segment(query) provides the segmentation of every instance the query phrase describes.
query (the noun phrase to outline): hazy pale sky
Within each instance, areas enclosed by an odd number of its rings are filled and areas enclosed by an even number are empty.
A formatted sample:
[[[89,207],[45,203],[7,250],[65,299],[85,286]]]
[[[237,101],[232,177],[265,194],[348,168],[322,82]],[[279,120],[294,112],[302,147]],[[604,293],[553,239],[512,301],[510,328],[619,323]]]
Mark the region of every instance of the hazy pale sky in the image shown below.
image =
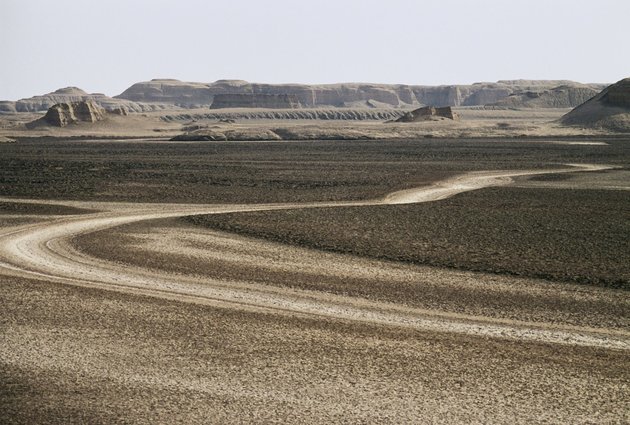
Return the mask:
[[[630,75],[630,57],[628,53],[630,0],[386,0],[259,0],[223,1],[181,0],[105,0],[0,0],[0,99],[12,100],[49,92],[61,87],[77,86],[87,91],[116,95],[135,82],[158,78],[175,78],[186,81],[209,82],[224,78],[273,83],[299,82],[304,83],[367,82],[436,85],[523,78],[530,79],[568,79],[583,82],[613,82]]]

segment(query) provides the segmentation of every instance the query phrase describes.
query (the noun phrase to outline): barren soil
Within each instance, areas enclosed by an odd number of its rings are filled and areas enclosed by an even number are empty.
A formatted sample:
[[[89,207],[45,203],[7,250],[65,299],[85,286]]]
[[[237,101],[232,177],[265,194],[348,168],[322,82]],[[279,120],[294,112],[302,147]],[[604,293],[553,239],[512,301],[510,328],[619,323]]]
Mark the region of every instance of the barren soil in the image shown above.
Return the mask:
[[[384,110],[385,116],[374,115],[372,120],[359,121],[339,119],[343,116],[352,117],[368,111],[375,113],[373,109],[352,109],[338,108],[326,110],[318,109],[283,110],[258,108],[250,109],[229,109],[211,110],[207,108],[163,110],[122,116],[108,115],[105,120],[94,123],[81,123],[64,127],[44,126],[28,129],[25,124],[42,116],[42,114],[28,113],[0,114],[0,136],[22,139],[36,137],[79,138],[83,137],[106,138],[169,138],[200,129],[202,134],[210,134],[231,140],[260,140],[281,138],[285,140],[362,140],[414,139],[429,137],[443,138],[498,137],[507,138],[538,137],[603,136],[617,134],[606,129],[586,128],[565,126],[556,121],[570,110],[559,108],[530,108],[516,109],[472,107],[455,108],[462,120],[413,123],[385,123],[386,119],[391,118],[392,109]],[[317,115],[323,119],[299,119]],[[232,123],[220,122],[220,119],[236,120]],[[298,119],[283,119],[284,114]]]
[[[239,213],[229,220],[257,212],[287,215],[333,211],[369,210],[377,217],[369,231],[378,236],[382,213],[373,211],[434,206],[463,199],[473,210],[493,198],[486,193],[527,190],[511,187],[531,184],[521,179],[540,175],[529,191],[564,191],[552,188],[604,172],[623,172],[628,160],[625,144],[611,139],[606,145],[571,145],[548,142],[444,141],[417,142],[228,144],[214,143],[182,145],[142,143],[27,142],[18,149],[3,145],[1,184],[6,217],[23,217],[20,223],[5,222],[0,230],[1,304],[0,360],[2,421],[10,423],[128,423],[331,422],[528,423],[545,421],[559,423],[626,422],[630,341],[627,290],[441,268],[323,251],[183,225],[180,217]],[[585,179],[604,192],[606,203],[623,206],[623,200],[611,198],[604,186],[616,185],[617,179]],[[25,183],[28,168],[43,171],[36,185]],[[120,184],[138,180],[141,186],[125,192]],[[330,224],[328,230],[344,238],[344,232]],[[392,223],[404,222],[398,213],[390,216]],[[616,214],[601,217],[612,226]],[[570,208],[574,198],[558,198]],[[210,177],[229,184],[207,184]],[[478,203],[469,199],[481,192]]]
[[[204,142],[191,143],[165,142],[66,141],[51,139],[41,139],[0,146],[0,196],[61,200],[202,203],[303,202],[325,200],[357,200],[375,198],[397,190],[416,187],[470,171],[549,168],[568,163],[594,163],[628,166],[627,141],[599,138],[594,140],[605,145],[574,145],[558,144],[559,139],[537,140],[459,140],[453,139],[398,141],[341,141],[248,143]]]
[[[214,229],[296,245],[381,259],[489,272],[537,277],[630,289],[630,184],[623,190],[599,190],[508,188],[487,189],[460,195],[439,203],[410,205],[245,213],[186,217],[186,222]]]

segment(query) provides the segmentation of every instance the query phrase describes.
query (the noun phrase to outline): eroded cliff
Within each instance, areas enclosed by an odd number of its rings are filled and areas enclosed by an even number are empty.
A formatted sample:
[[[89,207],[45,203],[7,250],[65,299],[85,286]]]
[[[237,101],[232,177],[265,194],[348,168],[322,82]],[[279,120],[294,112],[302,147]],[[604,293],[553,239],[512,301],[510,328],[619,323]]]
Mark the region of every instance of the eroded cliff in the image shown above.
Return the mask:
[[[355,83],[318,85],[294,84],[267,84],[251,83],[240,80],[220,80],[213,83],[189,83],[176,80],[154,80],[135,84],[115,98],[138,102],[158,102],[169,103],[188,108],[212,105],[215,96],[232,95],[274,95],[291,96],[303,107],[356,107],[371,108],[375,107],[404,108],[423,105],[444,106],[468,106],[485,105],[497,102],[515,93],[519,93],[532,89],[539,91],[573,83],[562,81],[533,81],[525,80],[505,81],[494,83],[477,83],[470,85],[422,86],[412,85],[364,84]],[[585,85],[584,87],[600,90],[600,85]]]

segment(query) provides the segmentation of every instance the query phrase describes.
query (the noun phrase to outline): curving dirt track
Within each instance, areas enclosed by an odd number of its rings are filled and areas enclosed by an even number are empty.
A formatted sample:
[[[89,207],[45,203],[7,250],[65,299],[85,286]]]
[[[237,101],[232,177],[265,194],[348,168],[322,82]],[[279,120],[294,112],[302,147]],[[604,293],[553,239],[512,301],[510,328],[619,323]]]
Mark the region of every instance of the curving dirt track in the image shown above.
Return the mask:
[[[217,205],[130,204],[116,203],[65,202],[65,205],[100,210],[98,213],[56,219],[41,223],[6,229],[0,233],[0,266],[3,273],[16,276],[143,295],[198,304],[225,306],[233,308],[282,314],[329,317],[337,319],[407,327],[424,330],[517,340],[630,350],[630,333],[621,330],[601,329],[516,321],[406,307],[395,304],[305,290],[297,290],[243,282],[170,274],[120,265],[84,254],[73,247],[72,239],[81,235],[130,223],[156,219],[201,214],[215,214],[262,210],[373,205],[438,201],[462,192],[493,186],[510,184],[513,177],[540,174],[604,170],[612,167],[596,165],[571,165],[557,170],[530,170],[502,172],[479,172],[462,175],[427,187],[393,193],[382,199],[358,202],[334,202],[299,204]]]

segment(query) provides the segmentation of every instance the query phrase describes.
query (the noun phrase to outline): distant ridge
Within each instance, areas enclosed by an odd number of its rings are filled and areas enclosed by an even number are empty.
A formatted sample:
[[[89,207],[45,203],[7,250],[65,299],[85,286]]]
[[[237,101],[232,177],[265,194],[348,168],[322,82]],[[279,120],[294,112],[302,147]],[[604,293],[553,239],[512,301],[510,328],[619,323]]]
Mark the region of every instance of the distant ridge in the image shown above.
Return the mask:
[[[16,101],[0,101],[0,112],[35,112],[46,111],[54,105],[62,103],[73,103],[85,101],[90,101],[107,110],[113,110],[122,109],[132,112],[143,112],[161,109],[171,109],[173,105],[161,105],[157,103],[147,104],[121,99],[112,98],[100,93],[96,93],[90,94],[77,87],[61,88],[50,93]]]
[[[249,103],[252,108],[268,106],[270,102],[278,107],[292,107],[299,104],[302,108],[412,109],[428,105],[437,107],[452,106],[491,106],[501,108],[530,108],[574,107],[606,86],[599,84],[582,84],[564,80],[504,80],[496,82],[482,82],[469,85],[449,85],[433,86],[390,84],[350,83],[314,85],[304,84],[275,84],[253,83],[241,80],[218,80],[212,83],[185,82],[174,79],[154,79],[150,81],[135,83],[118,96],[110,97],[100,93],[88,93],[77,87],[62,88],[50,93],[16,101],[0,101],[0,112],[37,112],[44,111],[56,104],[91,100],[106,110],[122,108],[131,112],[145,112],[154,110],[211,107],[217,95],[221,100],[221,108],[245,107]],[[251,99],[265,99],[260,102]]]
[[[252,83],[240,80],[219,80],[213,83],[184,82],[170,79],[157,79],[146,82],[136,83],[115,98],[139,102],[153,102],[168,103],[184,107],[203,107],[212,105],[215,95],[286,95],[294,97],[305,108],[317,107],[390,108],[408,108],[429,105],[438,107],[445,106],[478,106],[496,103],[512,94],[532,90],[550,90],[559,86],[589,88],[595,93],[605,87],[600,84],[585,85],[565,80],[546,80],[542,81],[522,80],[508,80],[495,83],[477,83],[470,85],[454,85],[432,86],[352,83],[316,85],[298,84],[274,84]],[[237,107],[237,105],[222,104],[222,107]],[[576,106],[579,102],[572,105],[562,104],[566,107]]]

